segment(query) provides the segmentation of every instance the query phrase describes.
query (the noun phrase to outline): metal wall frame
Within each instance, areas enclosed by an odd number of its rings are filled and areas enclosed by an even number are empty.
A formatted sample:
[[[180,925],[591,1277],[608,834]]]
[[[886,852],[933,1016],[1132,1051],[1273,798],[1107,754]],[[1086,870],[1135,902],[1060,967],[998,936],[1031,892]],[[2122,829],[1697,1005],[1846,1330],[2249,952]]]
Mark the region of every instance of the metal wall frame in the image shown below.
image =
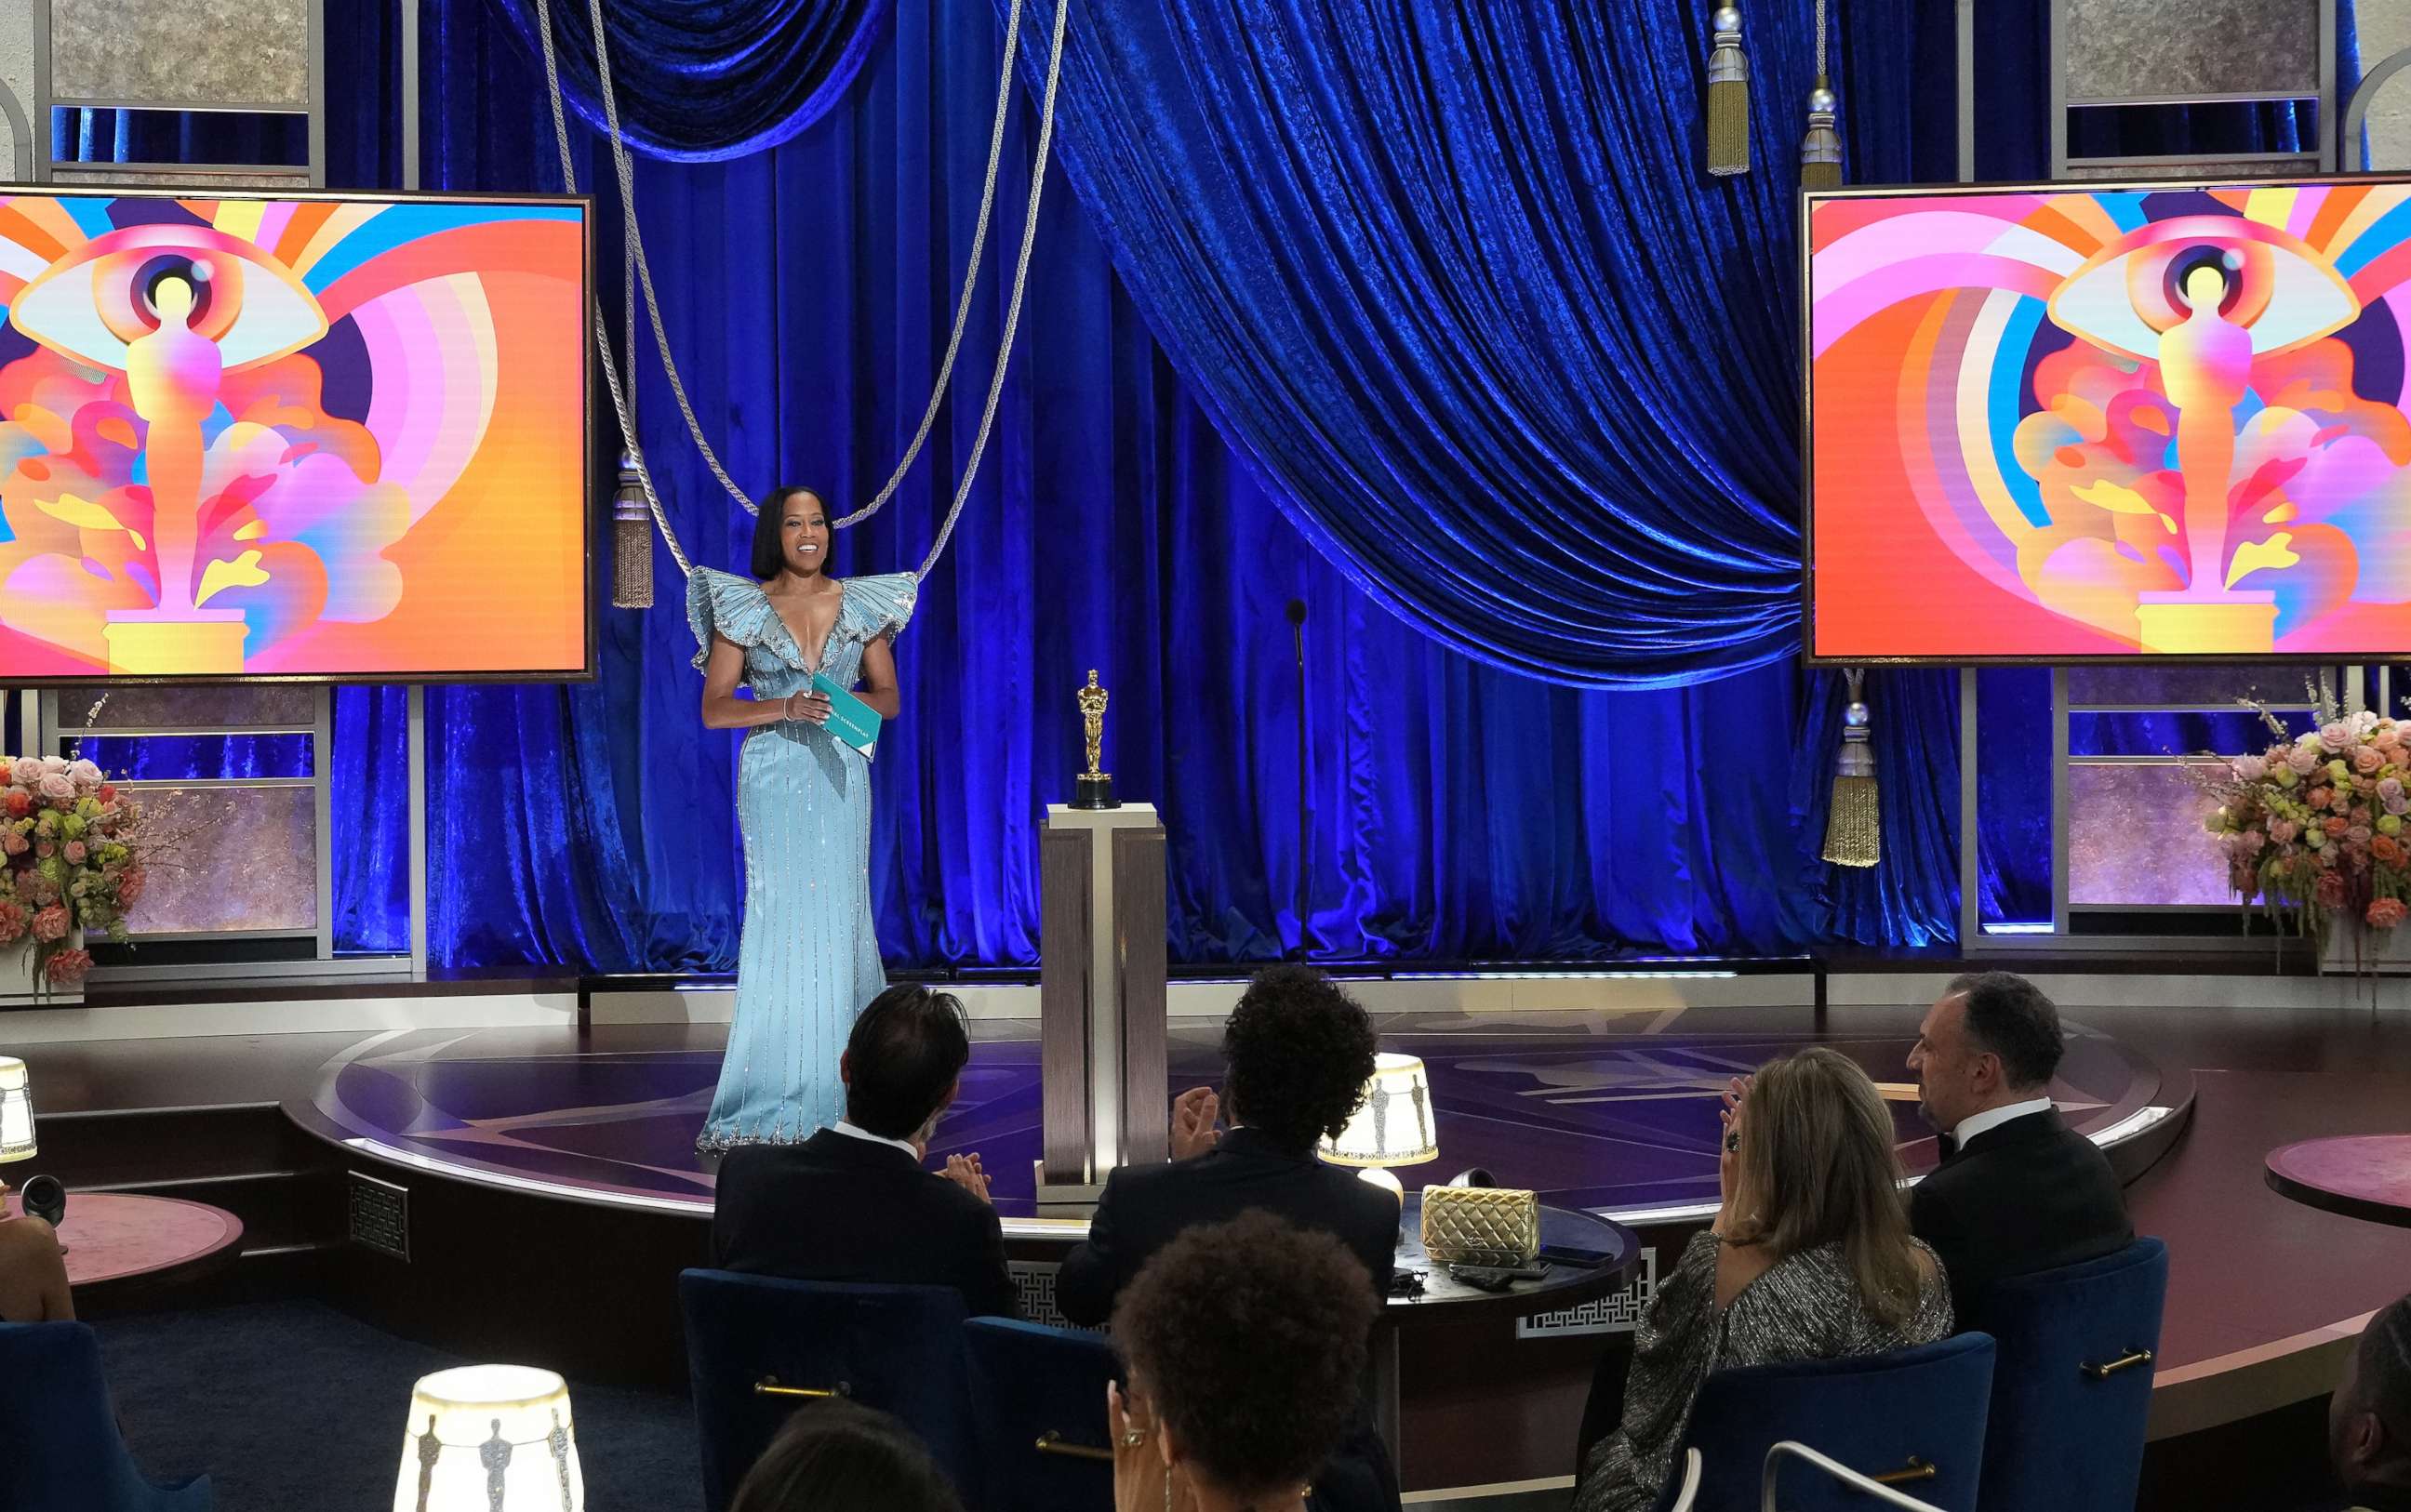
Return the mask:
[[[10,95],[0,101],[18,135],[18,179],[47,184],[57,168],[123,174],[131,182],[303,174],[314,190],[327,184],[326,106],[328,94],[326,0],[311,0],[307,7],[307,106],[215,101],[59,98],[52,85],[52,0],[32,0],[35,96],[28,113]],[[237,972],[247,977],[408,974],[422,981],[427,972],[427,852],[424,688],[415,684],[407,689],[406,726],[409,945],[406,954],[335,955],[333,935],[331,792],[333,688],[316,688],[314,723],[306,729],[93,729],[93,735],[307,734],[311,737],[312,775],[309,778],[174,781],[137,784],[159,787],[260,787],[308,784],[314,790],[316,921],[311,931],[235,931],[136,937],[139,939],[308,938],[314,946],[312,959],[226,965],[138,966],[103,968],[104,981],[203,980]],[[307,165],[73,164],[54,159],[51,144],[53,108],[60,107],[307,114]],[[402,0],[402,123],[404,191],[418,190],[419,94],[418,0]],[[22,691],[17,749],[57,754],[64,741],[86,733],[61,727],[56,691]]]

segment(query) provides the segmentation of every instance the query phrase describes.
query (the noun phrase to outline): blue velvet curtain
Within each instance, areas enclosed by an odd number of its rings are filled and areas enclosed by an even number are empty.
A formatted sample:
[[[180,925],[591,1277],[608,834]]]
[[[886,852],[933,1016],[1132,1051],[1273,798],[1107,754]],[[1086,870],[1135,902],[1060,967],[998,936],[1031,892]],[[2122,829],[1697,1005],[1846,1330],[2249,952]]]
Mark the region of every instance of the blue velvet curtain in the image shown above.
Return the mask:
[[[642,153],[675,161],[721,161],[774,147],[805,129],[843,98],[875,43],[888,8],[887,0],[609,0],[603,12],[623,138]],[[565,94],[578,115],[598,132],[606,128],[588,0],[552,0],[556,57]],[[534,0],[494,0],[535,59],[540,59],[541,28]]]
[[[1381,340],[1350,341],[1323,375],[1378,400],[1395,456],[1321,434],[1307,458],[1344,479],[1481,478],[1497,491],[1421,611],[1384,589],[1315,522],[1337,495],[1300,499],[1287,439],[1250,436],[1220,396],[1256,385],[1162,344],[1084,200],[1097,185],[1051,170],[1022,342],[964,524],[899,648],[907,707],[877,763],[873,877],[883,944],[896,964],[1024,965],[1035,959],[1035,825],[1079,762],[1070,691],[1093,665],[1115,693],[1108,751],[1124,792],[1162,805],[1172,837],[1172,948],[1185,963],[1263,958],[1305,936],[1322,957],[1455,959],[1794,950],[1822,939],[1924,945],[1956,926],[1956,678],[1939,672],[1873,678],[1889,836],[1884,867],[1833,875],[1817,861],[1839,697],[1782,659],[1679,688],[1589,691],[1496,665],[1538,652],[1553,627],[1472,574],[1538,544],[1526,520],[1571,497],[1601,547],[1642,559],[1641,582],[1772,552],[1792,526],[1790,164],[1805,76],[1806,0],[1751,8],[1759,115],[1756,173],[1734,184],[1698,172],[1699,17],[1680,7],[1459,7],[1466,16],[1359,29],[1294,108],[1401,128],[1335,164],[1455,173],[1461,194],[1400,189],[1422,211],[1388,251],[1446,310],[1387,310]],[[879,26],[844,101],[776,149],[716,163],[640,165],[638,196],[679,362],[712,442],[748,487],[800,480],[851,505],[884,481],[927,400],[975,214],[1001,40],[982,7],[903,7]],[[606,970],[724,968],[733,961],[740,889],[732,738],[700,729],[677,575],[662,559],[656,611],[602,611],[603,678],[595,685],[430,691],[434,955],[452,966],[555,961]],[[427,187],[524,190],[559,182],[540,74],[504,0],[434,0],[423,8]],[[1946,178],[1951,144],[1948,7],[1864,0],[1836,7],[1837,76],[1855,180]],[[360,688],[337,698],[338,919],[346,944],[387,949],[401,942],[401,693]],[[919,470],[882,516],[841,538],[841,571],[886,571],[918,561],[963,461],[1002,320],[992,253],[954,397]],[[343,91],[329,136],[338,186],[398,182],[391,9],[329,39]],[[703,471],[650,356],[637,362],[640,424],[682,537],[701,561],[738,564],[749,522]],[[1758,658],[1716,614],[1755,602],[1758,568],[1741,592],[1669,603],[1660,645],[1695,676]],[[1333,220],[1232,232],[1279,258],[1358,253]],[[1027,100],[1012,121],[995,247],[1014,240],[1035,127]],[[1302,1],[1244,15],[1273,33],[1212,62],[1275,58],[1315,31]],[[1310,342],[1328,352],[1381,286],[1370,276],[1308,307]],[[1608,595],[1557,617],[1632,632],[1596,645],[1638,659],[1649,643]],[[605,183],[596,266],[617,327],[618,205]],[[1476,264],[1457,243],[1494,231],[1556,271]],[[1383,78],[1366,47],[1386,37],[1393,92],[1432,103],[1355,102]],[[1499,460],[1605,470],[1528,487]],[[1308,605],[1304,698],[1281,606]],[[1432,497],[1404,525],[1438,541],[1456,505]],[[1987,836],[1986,877],[2014,875],[2018,838]],[[591,131],[574,128],[581,183],[607,181]],[[1568,161],[1556,142],[1595,127],[1613,153]],[[1554,84],[1511,55],[1521,45],[1566,64]],[[1085,19],[1113,36],[1137,22],[1128,8]],[[1594,382],[1577,415],[1549,383]],[[1312,902],[1302,925],[1290,901],[1303,865]],[[1739,534],[1702,551],[1696,519]],[[1310,812],[1305,854],[1294,840],[1301,787]],[[1183,16],[1232,16],[1222,0],[1199,0]],[[1543,195],[1533,163],[1581,203]],[[1444,392],[1463,409],[1420,416]],[[1044,50],[1043,10],[1022,49]]]

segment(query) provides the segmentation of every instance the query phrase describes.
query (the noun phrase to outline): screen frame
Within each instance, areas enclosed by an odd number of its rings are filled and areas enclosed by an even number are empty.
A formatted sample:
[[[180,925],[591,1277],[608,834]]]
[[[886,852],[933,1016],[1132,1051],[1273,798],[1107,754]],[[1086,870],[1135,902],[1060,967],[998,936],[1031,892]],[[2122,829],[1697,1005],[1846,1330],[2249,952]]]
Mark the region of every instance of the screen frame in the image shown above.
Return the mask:
[[[1869,666],[1900,667],[1989,667],[2262,665],[2284,662],[2389,663],[2411,661],[2411,644],[2389,650],[2179,654],[2139,652],[1942,655],[1819,655],[1816,649],[1815,485],[1812,248],[1810,233],[1815,206],[1834,201],[2116,191],[2141,193],[2262,187],[2411,186],[2411,172],[2272,176],[2265,179],[2199,178],[1872,185],[1800,191],[1797,224],[1801,427],[1799,458],[1802,502],[1802,664],[1810,669]]]
[[[594,372],[596,357],[592,334],[596,318],[594,264],[596,199],[592,195],[534,192],[270,189],[203,182],[178,186],[0,182],[0,196],[189,199],[401,204],[410,203],[573,206],[580,210],[579,327],[583,359],[577,368],[581,424],[578,466],[582,664],[573,668],[495,671],[401,671],[370,675],[333,673],[250,673],[229,676],[178,674],[137,676],[107,673],[22,675],[0,667],[0,688],[35,690],[105,687],[193,687],[280,684],[328,686],[425,686],[457,684],[575,684],[599,681],[599,602],[595,574],[596,539]]]

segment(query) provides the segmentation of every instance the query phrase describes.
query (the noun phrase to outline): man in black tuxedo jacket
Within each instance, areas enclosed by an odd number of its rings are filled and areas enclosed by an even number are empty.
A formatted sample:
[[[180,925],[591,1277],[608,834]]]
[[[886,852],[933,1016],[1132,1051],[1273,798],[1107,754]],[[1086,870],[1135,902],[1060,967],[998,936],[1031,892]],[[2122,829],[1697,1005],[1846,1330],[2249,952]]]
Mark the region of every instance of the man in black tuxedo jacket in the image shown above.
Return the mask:
[[[1985,1290],[1996,1280],[2079,1263],[2116,1252],[2134,1241],[2120,1184],[2099,1148],[2066,1125],[2048,1097],[2048,1083],[2063,1054],[2064,1039],[2055,1007],[2035,985],[2012,973],[1989,972],[1955,978],[1926,1015],[1907,1065],[1917,1078],[1922,1112],[1940,1136],[1942,1164],[1911,1190],[1912,1231],[1935,1249],[1946,1267],[1960,1327],[1979,1327]]]
[[[1395,1195],[1316,1157],[1318,1141],[1339,1132],[1361,1102],[1375,1067],[1377,1038],[1366,1011],[1319,972],[1300,966],[1279,966],[1258,974],[1227,1022],[1222,1047],[1227,1069],[1221,1097],[1202,1086],[1184,1093],[1174,1103],[1169,1165],[1118,1168],[1107,1178],[1087,1241],[1069,1254],[1057,1278],[1056,1301],[1068,1319],[1087,1326],[1105,1322],[1120,1291],[1151,1258],[1188,1228],[1224,1222],[1256,1210],[1338,1239],[1365,1267],[1370,1286],[1386,1300],[1401,1214]],[[1367,1410],[1351,1438],[1316,1483],[1316,1506],[1333,1510],[1398,1506],[1396,1476]],[[1229,1129],[1218,1135],[1215,1121],[1227,1111]]]
[[[855,1023],[839,1069],[847,1088],[847,1117],[798,1145],[742,1145],[729,1151],[720,1164],[712,1235],[713,1261],[722,1270],[817,1281],[939,1286],[956,1287],[972,1316],[1017,1316],[1016,1296],[1004,1258],[1001,1227],[976,1155],[949,1156],[943,1174],[922,1170],[931,1129],[954,1099],[970,1053],[965,1015],[957,998],[917,985],[897,985],[875,997]]]

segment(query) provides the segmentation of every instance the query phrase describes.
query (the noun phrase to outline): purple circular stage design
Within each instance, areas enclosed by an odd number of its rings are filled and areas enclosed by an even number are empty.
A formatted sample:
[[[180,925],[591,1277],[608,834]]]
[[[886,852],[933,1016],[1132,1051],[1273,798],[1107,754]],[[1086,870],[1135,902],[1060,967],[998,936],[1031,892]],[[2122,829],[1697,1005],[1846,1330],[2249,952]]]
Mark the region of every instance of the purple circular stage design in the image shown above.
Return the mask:
[[[1854,1010],[1854,1032],[1814,1030],[1804,1009],[1726,1008],[1642,1011],[1426,1012],[1378,1015],[1385,1049],[1421,1055],[1430,1069],[1441,1158],[1397,1173],[1410,1189],[1481,1165],[1505,1185],[1535,1187],[1548,1203],[1629,1214],[1715,1200],[1718,1097],[1729,1077],[1812,1042],[1848,1054],[1888,1088],[1905,1162],[1914,1173],[1934,1163],[1934,1144],[1906,1084],[1916,1011]],[[723,1027],[681,1025],[598,1027],[582,1036],[567,1028],[400,1031],[369,1039],[329,1063],[310,1100],[286,1105],[297,1123],[364,1156],[467,1180],[574,1199],[709,1214],[714,1182],[691,1149],[719,1074]],[[932,1154],[979,1151],[1005,1215],[1030,1216],[1039,1134],[1039,1070],[1034,1022],[979,1022],[960,1099],[940,1127]],[[2113,1039],[2070,1024],[2068,1053],[2052,1091],[2073,1126],[2109,1143],[2141,1132],[2170,1111],[2159,1069]],[[1219,1079],[1218,1022],[1174,1020],[1167,1093]]]

